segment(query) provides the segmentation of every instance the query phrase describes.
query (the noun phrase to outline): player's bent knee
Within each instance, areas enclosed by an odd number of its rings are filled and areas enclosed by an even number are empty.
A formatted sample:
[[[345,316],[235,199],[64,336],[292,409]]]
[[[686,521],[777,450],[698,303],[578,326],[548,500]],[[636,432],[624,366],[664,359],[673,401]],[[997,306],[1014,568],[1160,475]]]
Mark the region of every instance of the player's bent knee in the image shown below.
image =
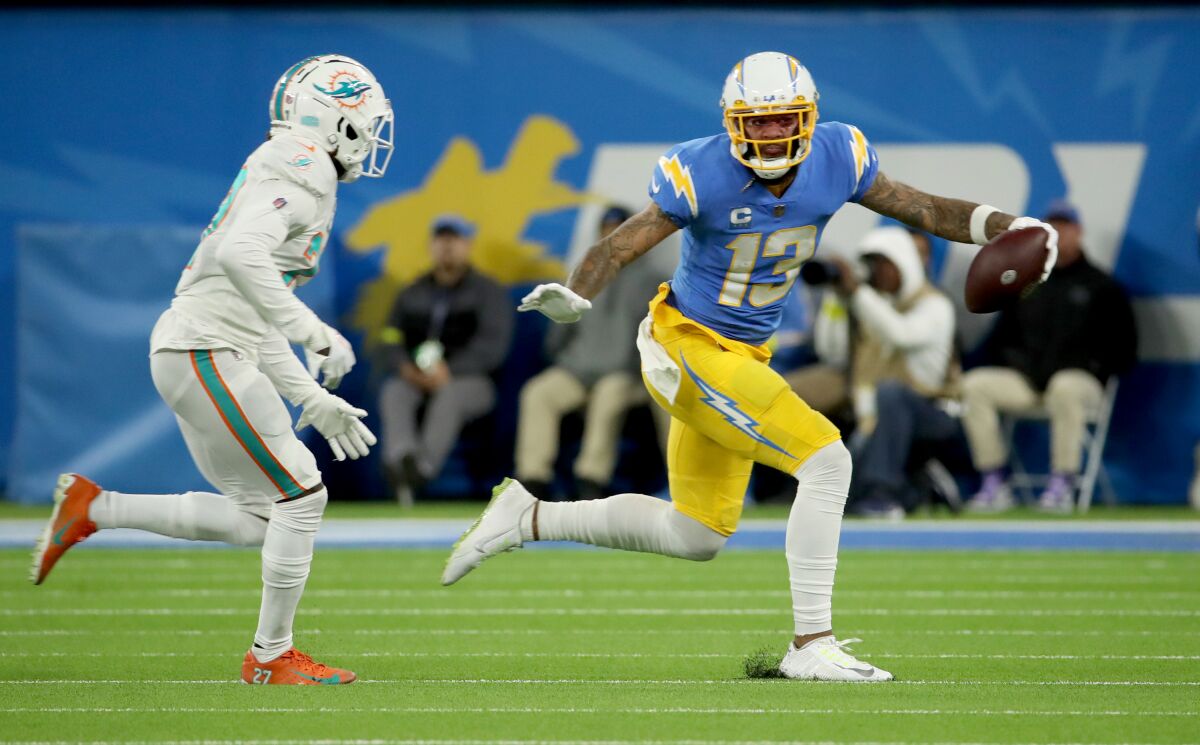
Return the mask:
[[[231,542],[235,545],[249,547],[261,547],[264,541],[268,524],[268,519],[246,510],[242,510],[234,529]]]
[[[328,499],[327,491],[323,486],[317,490],[304,496],[289,500],[277,502],[272,508],[271,521],[290,531],[298,533],[315,533],[319,527]]]
[[[811,455],[793,474],[798,482],[797,496],[818,491],[825,500],[833,499],[845,503],[853,470],[852,459],[849,451],[840,439],[821,448]]]
[[[819,476],[826,477],[843,477],[848,480],[852,473],[853,468],[851,455],[843,441],[839,439],[822,447],[814,452],[793,474],[797,479],[810,478]]]
[[[693,561],[709,561],[716,557],[727,541],[727,537],[715,531],[696,520],[676,511],[672,511],[669,519],[675,552],[672,553],[677,557]]]

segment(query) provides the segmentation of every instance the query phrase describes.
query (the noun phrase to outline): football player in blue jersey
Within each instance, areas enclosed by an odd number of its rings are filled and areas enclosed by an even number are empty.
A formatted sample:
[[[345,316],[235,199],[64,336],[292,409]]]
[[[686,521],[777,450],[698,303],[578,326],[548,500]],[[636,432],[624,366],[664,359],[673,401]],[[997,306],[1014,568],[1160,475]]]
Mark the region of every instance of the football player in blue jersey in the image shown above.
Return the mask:
[[[1053,228],[1030,217],[1015,218],[990,206],[936,196],[892,180],[880,171],[876,152],[858,128],[837,122],[818,123],[818,94],[809,72],[793,56],[765,51],[739,61],[727,77],[720,103],[726,132],[676,145],[659,159],[649,186],[650,204],[587,252],[566,283],[540,285],[525,298],[520,310],[538,310],[559,324],[577,321],[617,272],[677,230],[684,230],[682,257],[671,281],[661,286],[638,333],[644,381],[654,400],[672,415],[667,461],[671,502],[635,493],[576,503],[541,503],[511,478],[497,487],[487,509],[456,545],[441,580],[451,585],[488,558],[532,540],[565,540],[702,561],[714,558],[737,527],[753,462],[764,463],[794,476],[799,484],[786,529],[786,548],[796,632],[780,669],[789,678],[843,681],[887,681],[892,674],[851,656],[832,631],[831,601],[842,517],[851,475],[851,458],[835,426],[799,398],[770,366],[766,342],[780,323],[782,308],[804,262],[813,256],[827,221],[846,202],[856,202],[876,212],[953,241],[983,243],[1007,229],[1038,225],[1049,233],[1046,275],[1055,262],[1056,238]]]

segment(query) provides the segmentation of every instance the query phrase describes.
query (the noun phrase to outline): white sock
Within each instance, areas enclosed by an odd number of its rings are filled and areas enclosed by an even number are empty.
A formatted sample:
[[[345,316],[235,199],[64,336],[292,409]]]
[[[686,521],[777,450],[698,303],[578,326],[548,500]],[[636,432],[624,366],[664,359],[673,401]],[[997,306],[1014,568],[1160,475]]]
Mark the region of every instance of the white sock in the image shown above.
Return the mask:
[[[292,647],[292,629],[294,616],[309,574],[315,538],[327,500],[327,492],[323,489],[315,493],[291,501],[276,503],[273,507],[262,550],[262,569],[263,591],[259,622],[254,641],[254,655],[261,662],[270,662]]]
[[[626,493],[604,499],[562,503],[540,502],[537,515],[539,540],[566,540],[619,549],[651,553],[697,561],[711,560],[725,544],[726,537],[675,510],[670,503],[647,495]],[[523,539],[533,539],[530,525],[522,525]]]
[[[133,528],[184,539],[221,541],[236,545],[261,546],[267,527],[267,520],[241,509],[227,498],[219,494],[195,492],[162,495],[128,494],[104,490],[90,505],[89,518],[100,528]]]
[[[794,474],[798,480],[797,495],[789,515],[786,534],[785,551],[789,569],[796,635],[822,632],[832,628],[831,598],[836,568],[841,523],[852,471],[851,457],[845,446],[839,441],[822,448],[808,458]]]

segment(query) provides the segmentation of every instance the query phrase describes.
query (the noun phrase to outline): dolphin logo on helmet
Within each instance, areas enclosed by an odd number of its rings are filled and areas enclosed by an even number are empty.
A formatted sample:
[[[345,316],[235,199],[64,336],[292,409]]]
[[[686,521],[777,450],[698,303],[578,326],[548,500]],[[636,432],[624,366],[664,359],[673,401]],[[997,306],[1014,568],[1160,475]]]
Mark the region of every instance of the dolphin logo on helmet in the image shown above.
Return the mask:
[[[334,90],[329,90],[322,88],[318,83],[313,86],[319,91],[334,98],[355,98],[360,97],[363,93],[372,87],[368,84],[355,80],[349,81],[338,81],[338,87]]]

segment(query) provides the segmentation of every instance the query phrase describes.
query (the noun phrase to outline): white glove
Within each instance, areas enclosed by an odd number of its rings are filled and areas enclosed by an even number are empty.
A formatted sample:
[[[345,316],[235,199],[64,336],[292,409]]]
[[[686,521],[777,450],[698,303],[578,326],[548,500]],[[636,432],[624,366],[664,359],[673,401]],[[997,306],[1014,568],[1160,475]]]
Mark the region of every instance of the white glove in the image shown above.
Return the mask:
[[[370,447],[377,443],[376,437],[360,420],[367,415],[367,411],[352,406],[342,399],[321,388],[314,388],[313,392],[302,402],[303,410],[296,426],[296,432],[311,424],[327,439],[337,461],[368,456]]]
[[[573,323],[578,321],[586,310],[591,309],[591,302],[563,285],[557,283],[539,284],[532,292],[523,297],[517,311],[537,310],[557,323]]]
[[[1058,235],[1056,229],[1047,223],[1032,217],[1022,216],[1014,219],[1007,229],[1012,230],[1031,227],[1042,227],[1048,234],[1046,246],[1048,252],[1042,275],[1039,282],[1045,282],[1049,277],[1056,263],[1058,252]]]
[[[305,355],[308,372],[315,379],[319,378],[320,373],[324,373],[323,385],[329,389],[336,389],[342,379],[355,365],[356,359],[352,346],[338,331],[330,326],[323,324],[305,346]]]

